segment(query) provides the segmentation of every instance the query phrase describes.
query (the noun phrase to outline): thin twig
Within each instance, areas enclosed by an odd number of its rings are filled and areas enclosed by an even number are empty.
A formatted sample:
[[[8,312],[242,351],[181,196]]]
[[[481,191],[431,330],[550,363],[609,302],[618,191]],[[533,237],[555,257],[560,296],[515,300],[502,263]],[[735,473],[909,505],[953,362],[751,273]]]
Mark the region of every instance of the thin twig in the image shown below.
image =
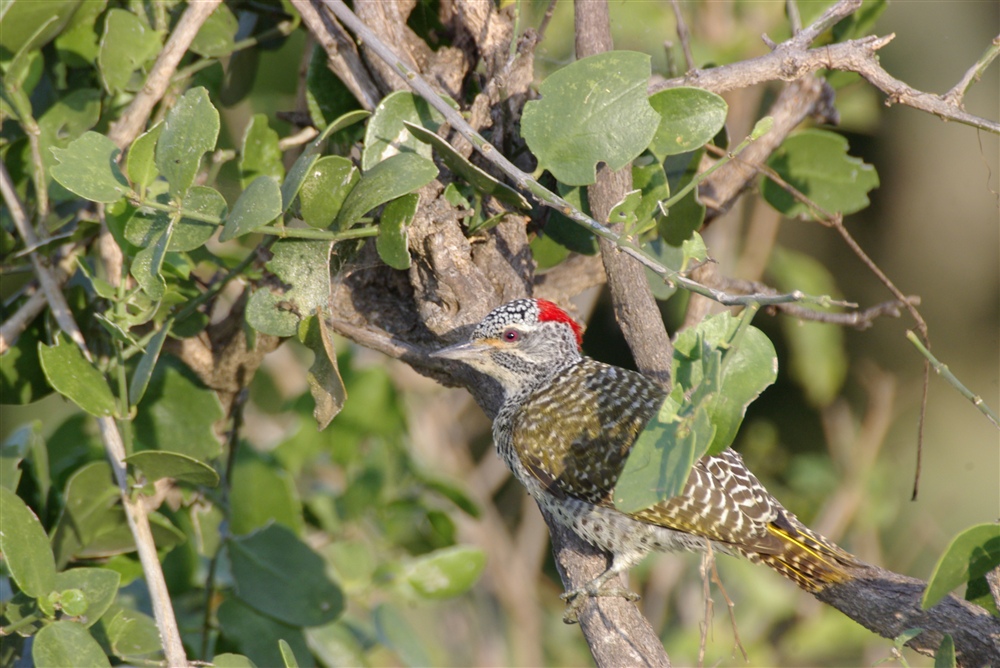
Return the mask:
[[[686,71],[691,71],[695,69],[695,63],[692,54],[690,44],[690,34],[682,13],[678,0],[671,0],[671,6],[675,17],[676,25],[676,29],[681,46],[685,61]]]
[[[28,298],[0,327],[0,356],[15,344],[20,334],[24,332],[37,315],[42,311],[48,302],[44,291],[38,289],[36,284],[34,291],[29,294]],[[57,284],[61,287],[72,275],[76,253],[67,253],[60,261],[53,273]]]
[[[140,498],[133,498],[130,492],[124,460],[126,453],[120,432],[114,418],[101,416],[98,420],[100,434],[119,488],[127,521],[136,543],[137,550],[144,573],[167,664],[183,668],[188,665],[168,590],[153,539],[146,509]],[[93,360],[90,352],[61,290],[61,286],[38,254],[33,252],[30,257],[40,284],[53,314],[60,327],[80,348],[87,360]],[[5,165],[0,161],[0,190],[18,232],[27,245],[37,244],[37,238],[27,219],[24,206],[17,196],[14,185]]]
[[[550,0],[537,31],[537,42],[540,43],[544,36],[548,26],[553,16],[558,0]]]
[[[981,396],[975,394],[957,379],[947,366],[938,360],[924,345],[912,331],[907,331],[906,337],[918,350],[938,373],[961,394],[966,398],[996,426],[1000,429],[1000,418],[984,401]]]
[[[802,23],[796,0],[785,0],[786,12],[792,31],[792,35],[796,35],[802,30]]]
[[[990,42],[991,43],[977,61],[954,87],[942,96],[945,101],[956,106],[960,106],[969,87],[974,83],[978,82],[987,68],[1000,53],[1000,34]]]

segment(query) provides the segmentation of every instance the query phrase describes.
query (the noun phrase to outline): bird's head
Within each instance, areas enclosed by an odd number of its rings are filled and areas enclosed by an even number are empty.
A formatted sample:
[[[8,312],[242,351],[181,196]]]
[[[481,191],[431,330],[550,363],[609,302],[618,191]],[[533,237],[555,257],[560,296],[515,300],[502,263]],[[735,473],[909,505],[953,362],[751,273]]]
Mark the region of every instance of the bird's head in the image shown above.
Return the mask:
[[[498,381],[508,396],[527,390],[563,367],[579,359],[581,355],[582,327],[558,306],[546,300],[526,298],[512,301],[493,310],[476,326],[469,341],[444,348],[433,353],[434,357],[461,361]]]

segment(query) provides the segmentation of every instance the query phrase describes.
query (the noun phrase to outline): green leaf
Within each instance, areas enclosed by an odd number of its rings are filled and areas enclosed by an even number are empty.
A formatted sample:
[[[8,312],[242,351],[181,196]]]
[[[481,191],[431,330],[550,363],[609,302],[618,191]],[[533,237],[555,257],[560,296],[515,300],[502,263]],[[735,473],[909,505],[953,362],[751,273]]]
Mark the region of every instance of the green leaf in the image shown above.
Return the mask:
[[[432,158],[432,148],[412,135],[410,129],[403,122],[407,122],[429,129],[433,134],[445,121],[441,113],[434,109],[422,98],[408,91],[395,91],[380,101],[368,123],[365,135],[361,163],[362,171],[367,172],[384,160],[401,153],[415,153],[428,160]]]
[[[207,90],[201,86],[189,90],[176,102],[167,115],[155,152],[155,164],[170,185],[170,193],[177,197],[183,196],[191,186],[200,167],[202,156],[215,148],[220,126],[219,115],[209,98]]]
[[[2,7],[3,30],[0,30],[0,47],[10,54],[16,54],[27,46],[27,50],[39,49],[57,36],[72,16],[78,0],[54,0],[50,2],[37,2],[33,0],[7,0]]]
[[[161,273],[166,253],[166,249],[170,242],[175,225],[169,219],[166,225],[160,233],[152,238],[148,247],[144,248],[137,253],[129,269],[130,273],[136,280],[150,299],[157,302],[162,299],[166,289],[166,285]]]
[[[298,663],[291,647],[285,639],[279,639],[279,648],[285,668],[298,668]]]
[[[477,581],[485,566],[486,556],[482,549],[469,546],[453,546],[432,552],[412,560],[406,565],[403,575],[406,581],[421,597],[429,599],[443,599],[455,597],[465,592]]]
[[[935,654],[934,661],[934,668],[955,668],[956,664],[956,660],[954,640],[950,634],[945,634]]]
[[[219,237],[220,241],[226,241],[254,231],[266,225],[281,215],[281,192],[280,187],[273,177],[263,175],[256,178],[243,192],[235,203],[232,211],[226,219],[224,228]]]
[[[388,158],[380,162],[365,173],[358,184],[351,190],[339,212],[336,222],[337,228],[343,230],[350,228],[368,212],[382,204],[418,189],[430,182],[437,176],[438,171],[433,162],[414,153],[402,153]]]
[[[340,621],[322,626],[305,629],[305,635],[309,648],[323,666],[362,666],[366,664],[366,651],[350,626]]]
[[[843,328],[833,324],[801,320],[787,316],[780,319],[782,330],[789,347],[790,374],[794,381],[803,389],[810,404],[816,407],[827,406],[836,398],[846,379],[848,368],[848,360],[844,345]],[[776,246],[772,253],[767,272],[773,277],[776,288],[784,293],[799,290],[807,294],[822,295],[836,295],[838,291],[833,276],[823,264],[808,256]],[[816,308],[810,305],[803,305],[807,308]]]
[[[40,630],[35,637],[32,649],[32,659],[36,668],[63,668],[67,666],[110,667],[110,662],[98,643],[83,625],[68,621],[56,621]]]
[[[292,166],[281,186],[281,209],[283,213],[290,208],[303,183],[323,149],[327,139],[331,134],[369,117],[370,113],[364,110],[357,110],[345,114],[332,123],[314,140],[307,147]]]
[[[328,228],[334,221],[348,195],[360,179],[360,174],[351,160],[341,156],[327,156],[317,160],[302,184],[299,194],[302,217],[309,226],[316,228]]]
[[[162,121],[146,132],[140,135],[130,146],[126,160],[126,170],[131,181],[140,189],[148,188],[154,181],[159,174],[154,159],[156,144],[163,129]]]
[[[226,5],[222,4],[213,11],[199,29],[189,48],[191,51],[207,58],[220,58],[229,54],[234,50],[238,24],[237,18]]]
[[[408,666],[429,666],[437,664],[432,659],[419,633],[417,633],[397,608],[389,604],[381,604],[374,610],[373,619],[376,633],[380,642],[395,651],[402,663]]]
[[[716,430],[715,436],[708,448],[708,455],[720,452],[733,442],[748,406],[767,387],[775,381],[777,373],[777,356],[772,343],[764,333],[725,312],[705,319],[695,327],[685,330],[677,337],[673,362],[675,385],[672,394],[675,398],[695,387],[701,382],[705,353],[697,343],[702,337],[711,350],[722,350],[722,362],[720,388],[714,400],[705,407]]]
[[[0,551],[4,556],[4,563],[20,590],[26,594],[36,598],[47,595],[55,586],[55,562],[48,538],[39,520],[27,505],[12,490],[0,486],[0,515],[3,519],[3,528],[0,532]]]
[[[699,88],[680,87],[663,90],[649,97],[649,103],[661,117],[649,149],[661,162],[666,156],[689,152],[711,141],[724,126],[728,110],[726,102],[716,94]]]
[[[438,135],[424,127],[405,121],[404,125],[415,138],[432,146],[451,171],[462,178],[482,194],[491,196],[511,207],[523,211],[530,211],[531,205],[520,193],[499,181],[472,163]]]
[[[848,154],[849,145],[847,139],[833,132],[812,129],[790,135],[768,161],[768,166],[775,170],[782,178],[827,212],[849,214],[869,206],[868,192],[879,185],[879,178],[874,167]],[[809,208],[765,176],[762,186],[762,194],[769,204],[783,214],[790,217],[814,217]]]
[[[146,348],[133,373],[129,386],[129,406],[135,406],[140,403],[145,393],[163,345],[170,329],[166,323],[159,329],[149,341]]]
[[[72,142],[64,149],[52,148],[52,153],[60,163],[51,169],[52,178],[68,190],[88,200],[106,203],[114,202],[132,191],[117,165],[117,157],[120,151],[112,141],[103,135],[88,131]]]
[[[268,124],[268,118],[266,114],[255,114],[246,128],[244,135],[238,164],[240,175],[240,186],[246,188],[259,176],[269,176],[279,182],[283,179],[285,175],[278,135]]]
[[[972,526],[960,532],[950,543],[939,560],[930,578],[921,603],[924,610],[932,607],[953,589],[985,575],[989,571],[1000,565],[1000,524],[986,523]]]
[[[623,224],[626,230],[633,230],[637,222],[636,212],[641,203],[642,197],[642,193],[638,190],[631,190],[625,194],[623,198],[612,207],[608,214],[608,224],[612,225]]]
[[[105,568],[75,568],[55,574],[55,591],[77,590],[81,592],[86,606],[85,614],[86,618],[80,622],[86,627],[93,626],[109,608],[115,599],[121,579],[119,573]],[[64,605],[63,609],[69,614],[72,614]]]
[[[302,630],[260,614],[252,608],[242,603],[236,598],[227,598],[219,607],[217,615],[222,634],[238,647],[255,665],[271,667],[282,665],[283,661],[277,642],[282,639],[289,643],[302,656],[308,656],[308,650]],[[240,668],[247,664],[237,663]]]
[[[646,91],[650,75],[650,57],[646,54],[624,51],[611,51],[579,60],[549,76],[538,89],[543,98],[525,103],[521,126],[523,137],[538,160],[539,167],[549,170],[557,180],[568,185],[588,185],[596,182],[596,163],[603,162],[616,171],[624,167],[647,147],[655,134],[661,118],[648,102]]]
[[[247,657],[238,654],[228,653],[215,655],[212,660],[212,664],[217,668],[257,668],[257,665]]]
[[[71,67],[86,67],[94,64],[99,53],[97,21],[106,8],[107,0],[90,0],[92,1],[76,3],[78,8],[67,25],[55,39],[55,45],[60,61]]]
[[[225,200],[217,190],[206,186],[194,186],[186,192],[182,202],[182,208],[185,214],[175,221],[165,250],[176,252],[191,251],[204,245],[212,236],[226,217],[227,205]],[[127,221],[125,228],[125,237],[131,243],[141,248],[148,248],[160,240],[174,218],[173,214],[159,210],[141,209]],[[205,218],[218,222],[206,222]]]
[[[685,255],[682,249],[671,245],[657,238],[645,245],[645,249],[649,252],[662,264],[667,268],[676,271],[681,271],[684,265]],[[670,282],[648,268],[645,268],[645,273],[652,292],[655,299],[663,301],[668,299],[676,293],[676,285]]]
[[[297,533],[303,530],[302,508],[295,485],[295,481],[288,472],[258,454],[249,451],[238,455],[232,472],[230,498],[230,514],[231,532],[235,535],[249,534],[273,522],[280,524]]]
[[[162,651],[162,644],[156,624],[152,617],[136,610],[122,607],[116,610],[113,608],[102,620],[100,626],[104,631],[113,653],[124,660],[137,659]]]
[[[314,359],[307,373],[307,379],[315,404],[313,414],[319,430],[325,429],[342,408],[347,397],[345,387],[338,368],[335,348],[323,314],[316,315],[300,326],[300,339],[314,353]]]
[[[376,245],[378,254],[385,263],[398,270],[404,270],[410,267],[411,261],[408,246],[408,239],[407,228],[415,216],[419,202],[419,196],[415,193],[410,193],[394,200],[385,205],[379,224]]]
[[[181,453],[204,462],[210,461],[221,453],[221,446],[215,434],[215,423],[223,418],[222,408],[215,393],[205,387],[188,369],[169,357],[164,357],[156,367],[151,377],[144,401],[139,406],[133,423],[137,441],[142,448]]]
[[[293,626],[315,626],[335,620],[343,610],[344,601],[339,587],[327,578],[323,560],[288,529],[278,524],[273,524],[250,535],[232,538],[227,543],[236,594],[241,600],[262,613]]]
[[[694,463],[707,447],[715,432],[704,403],[686,403],[681,405],[667,396],[655,417],[646,425],[634,444],[618,479],[613,493],[614,505],[620,512],[631,513],[648,508],[663,500],[679,495],[683,490]],[[717,384],[704,386],[717,391]]]
[[[328,301],[330,288],[330,274],[329,265],[332,242],[301,240],[280,240],[271,247],[273,255],[267,266],[278,278],[285,288],[285,293],[279,294],[263,288],[256,291],[247,306],[247,322],[256,330],[276,336],[292,336],[296,334],[300,322],[313,314]]]
[[[108,519],[113,507],[120,497],[119,489],[113,484],[110,466],[105,460],[83,465],[70,476],[63,493],[64,501],[63,510],[52,533],[51,542],[57,564],[62,567],[94,541],[101,532],[114,529],[115,517]]]
[[[162,45],[160,35],[129,10],[114,8],[107,12],[104,31],[100,41],[97,63],[106,89],[113,94],[128,90],[136,90],[141,83],[137,81],[131,87],[133,72],[158,53]]]
[[[217,486],[219,481],[219,475],[213,468],[202,462],[189,456],[175,452],[143,451],[126,457],[124,461],[142,471],[148,481],[154,481],[164,478],[170,478],[180,482],[213,487]]]
[[[83,353],[75,343],[64,340],[59,337],[53,346],[39,345],[39,357],[49,383],[62,395],[90,414],[101,417],[114,415],[116,411],[116,401],[103,375],[100,371],[84,358]]]

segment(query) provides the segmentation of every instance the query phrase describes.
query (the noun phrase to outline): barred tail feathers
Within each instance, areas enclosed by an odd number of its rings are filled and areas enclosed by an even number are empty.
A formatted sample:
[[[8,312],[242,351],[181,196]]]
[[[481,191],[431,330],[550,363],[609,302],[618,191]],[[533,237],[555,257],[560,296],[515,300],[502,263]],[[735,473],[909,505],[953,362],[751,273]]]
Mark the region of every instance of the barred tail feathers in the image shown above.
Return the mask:
[[[814,593],[822,590],[831,584],[847,581],[854,577],[851,571],[859,563],[855,557],[823,537],[814,533],[797,521],[794,520],[784,527],[772,522],[768,527],[768,532],[781,543],[781,549],[772,553],[757,553],[751,556],[752,560],[765,564],[806,591]]]

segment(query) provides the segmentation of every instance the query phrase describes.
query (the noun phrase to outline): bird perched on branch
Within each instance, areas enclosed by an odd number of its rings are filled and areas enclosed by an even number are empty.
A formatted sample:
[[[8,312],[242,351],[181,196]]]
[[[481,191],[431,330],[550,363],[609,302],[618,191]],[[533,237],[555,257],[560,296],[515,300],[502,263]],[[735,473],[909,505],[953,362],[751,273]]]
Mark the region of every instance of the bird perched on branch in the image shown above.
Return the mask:
[[[634,599],[635,595],[607,583],[618,574],[630,568],[651,551],[704,550],[708,547],[767,565],[808,592],[816,592],[833,583],[851,579],[851,570],[860,563],[852,555],[810,530],[780,504],[746,468],[740,455],[730,449],[697,461],[681,494],[634,513],[617,510],[611,496],[634,442],[668,395],[664,387],[640,374],[594,360],[581,355],[582,327],[554,303],[539,299],[518,299],[492,310],[474,330],[470,340],[435,352],[434,357],[460,361],[499,381],[505,399],[493,423],[493,435],[499,454],[540,506],[582,538],[613,555],[610,565],[600,576],[563,596],[570,604],[566,621],[574,621],[576,608],[585,596],[625,596]]]

